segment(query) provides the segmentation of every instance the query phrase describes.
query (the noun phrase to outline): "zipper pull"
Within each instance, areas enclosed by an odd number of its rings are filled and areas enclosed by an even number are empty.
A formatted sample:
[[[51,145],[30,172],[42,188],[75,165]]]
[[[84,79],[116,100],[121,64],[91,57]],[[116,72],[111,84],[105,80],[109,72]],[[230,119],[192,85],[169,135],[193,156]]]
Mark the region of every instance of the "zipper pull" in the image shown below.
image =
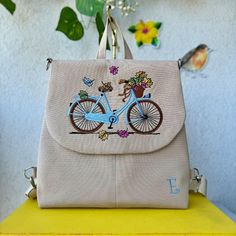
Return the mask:
[[[46,68],[46,72],[49,68],[51,63],[52,63],[53,59],[51,58],[47,58],[46,62],[47,60]]]

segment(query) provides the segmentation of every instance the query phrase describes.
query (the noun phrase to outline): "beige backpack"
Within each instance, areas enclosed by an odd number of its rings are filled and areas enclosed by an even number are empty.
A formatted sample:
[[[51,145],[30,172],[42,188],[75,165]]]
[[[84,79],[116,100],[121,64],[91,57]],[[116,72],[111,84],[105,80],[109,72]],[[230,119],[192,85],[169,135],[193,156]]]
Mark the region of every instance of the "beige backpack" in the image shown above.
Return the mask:
[[[37,185],[38,204],[41,208],[64,207],[89,207],[122,208],[136,207],[159,208],[188,208],[190,174],[188,154],[184,123],[185,117],[185,112],[178,63],[177,61],[146,61],[133,60],[131,53],[126,42],[123,37],[125,60],[113,60],[105,59],[107,35],[109,20],[106,26],[101,42],[97,60],[69,61],[52,60],[47,100],[39,150],[38,162]],[[118,27],[113,18],[113,26]]]

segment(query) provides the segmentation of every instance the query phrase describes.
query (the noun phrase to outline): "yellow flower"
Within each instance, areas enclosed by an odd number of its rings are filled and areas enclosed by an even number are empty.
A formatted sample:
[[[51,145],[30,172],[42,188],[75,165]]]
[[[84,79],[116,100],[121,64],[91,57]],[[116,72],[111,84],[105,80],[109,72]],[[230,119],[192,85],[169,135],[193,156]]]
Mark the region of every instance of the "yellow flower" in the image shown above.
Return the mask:
[[[159,44],[159,40],[157,39],[159,32],[159,28],[161,27],[161,23],[159,22],[150,21],[144,22],[141,19],[140,22],[137,24],[130,27],[129,26],[129,31],[133,33],[135,33],[135,38],[138,46],[140,46],[144,44],[153,44],[154,46],[158,46]]]
[[[136,72],[135,76],[137,77],[144,78],[148,75],[143,71],[139,71],[137,72]]]
[[[146,82],[146,85],[149,89],[153,84],[152,79],[150,78],[145,78],[144,81],[145,84]]]
[[[102,130],[99,132],[99,138],[103,141],[107,140],[109,135],[107,132],[108,131]]]

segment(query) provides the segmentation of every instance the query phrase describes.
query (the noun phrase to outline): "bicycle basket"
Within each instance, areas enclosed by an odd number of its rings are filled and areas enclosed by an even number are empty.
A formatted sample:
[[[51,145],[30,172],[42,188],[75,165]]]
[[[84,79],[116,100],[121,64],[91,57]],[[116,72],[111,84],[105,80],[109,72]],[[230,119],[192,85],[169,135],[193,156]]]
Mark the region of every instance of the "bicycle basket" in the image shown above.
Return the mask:
[[[134,92],[136,97],[139,98],[143,97],[144,91],[145,90],[141,85],[137,85],[133,87]]]

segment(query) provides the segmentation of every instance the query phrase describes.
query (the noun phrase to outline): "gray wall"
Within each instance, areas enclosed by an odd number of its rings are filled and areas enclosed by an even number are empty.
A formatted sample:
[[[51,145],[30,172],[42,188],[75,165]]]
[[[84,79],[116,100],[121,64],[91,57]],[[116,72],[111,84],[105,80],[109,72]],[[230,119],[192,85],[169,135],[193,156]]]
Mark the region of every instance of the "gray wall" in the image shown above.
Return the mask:
[[[136,59],[177,59],[187,51],[201,42],[205,42],[216,51],[212,53],[208,66],[204,72],[207,78],[191,79],[189,75],[184,74],[182,79],[186,106],[187,116],[186,124],[191,162],[191,166],[197,166],[208,179],[208,195],[209,199],[220,202],[236,213],[236,163],[235,158],[236,154],[236,58],[236,1],[207,0],[164,0],[152,1],[142,0],[135,15],[125,18],[117,14],[117,18],[122,28]],[[22,175],[24,168],[36,164],[37,150],[42,120],[49,73],[45,72],[45,58],[50,57],[57,59],[70,59],[75,60],[95,57],[97,49],[97,34],[94,23],[85,33],[85,37],[79,42],[71,42],[61,33],[54,31],[60,10],[67,4],[74,7],[74,1],[52,0],[30,1],[18,0],[16,13],[13,17],[0,5],[0,71],[1,91],[0,95],[1,113],[0,133],[1,137],[1,160],[0,177],[1,219],[4,217],[25,200],[24,194],[27,184]],[[137,48],[133,39],[133,35],[126,30],[129,25],[138,21],[140,19],[149,20],[147,19],[159,20],[163,22],[163,28],[161,34],[161,49],[155,49],[151,47]]]

